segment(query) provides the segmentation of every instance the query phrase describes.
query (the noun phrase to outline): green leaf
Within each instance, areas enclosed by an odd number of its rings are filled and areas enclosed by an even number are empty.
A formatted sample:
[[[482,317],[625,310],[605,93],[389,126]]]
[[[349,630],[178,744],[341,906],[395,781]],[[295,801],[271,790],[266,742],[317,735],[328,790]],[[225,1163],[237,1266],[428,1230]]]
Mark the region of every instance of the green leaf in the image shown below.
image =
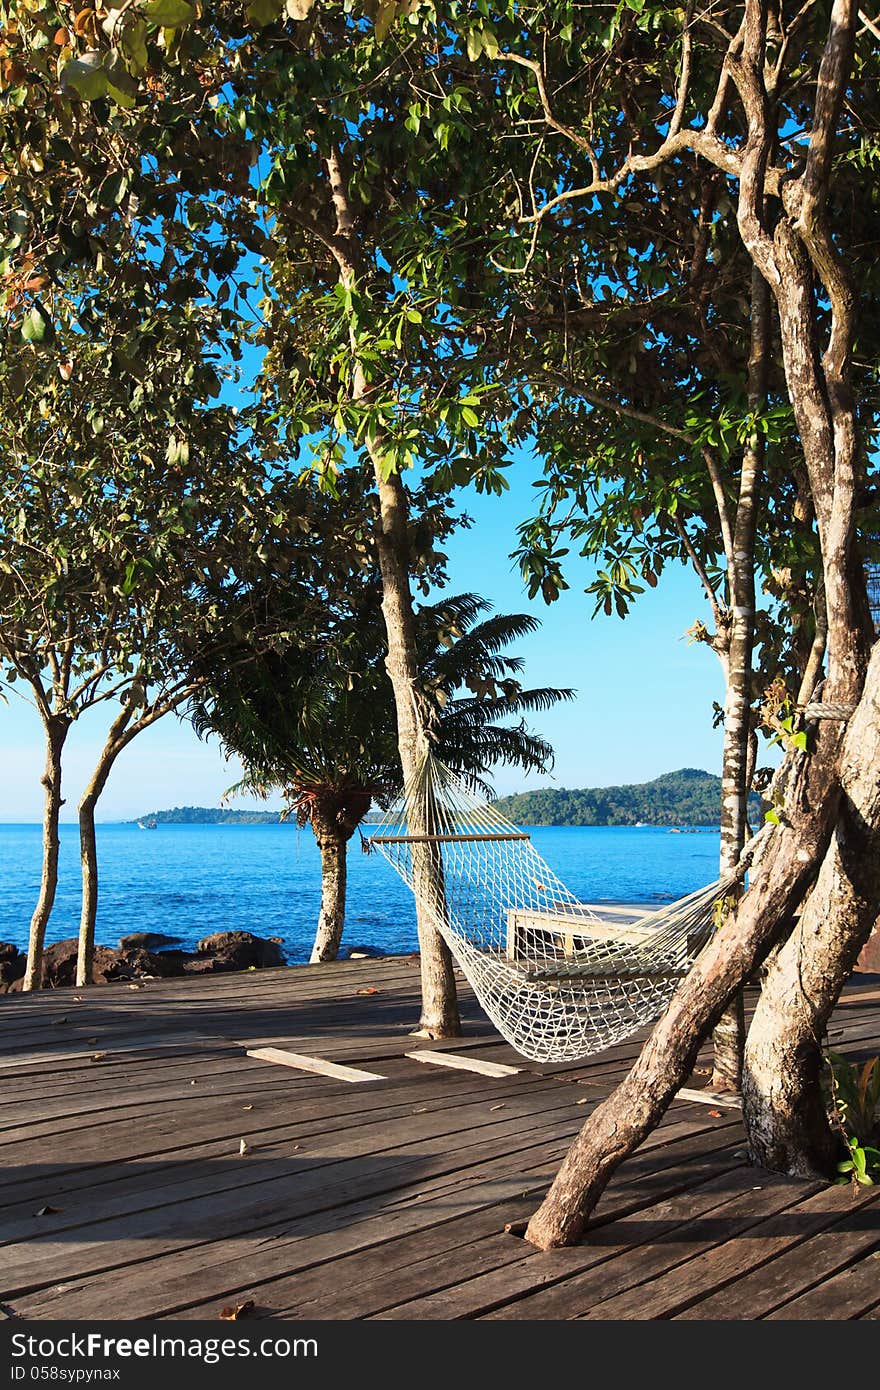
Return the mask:
[[[175,29],[190,25],[196,17],[195,7],[186,0],[150,0],[143,10],[145,18],[158,26]]]
[[[781,823],[780,817],[776,809],[771,808],[765,812],[764,817],[765,822],[769,824],[779,826]]]
[[[108,90],[108,76],[102,64],[102,55],[98,52],[87,52],[75,59],[71,59],[65,66],[60,75],[60,85],[63,90],[72,89],[86,101],[93,101],[106,95]]]
[[[278,21],[284,9],[283,0],[251,0],[247,7],[246,14],[249,21],[256,26],[261,28]]]
[[[23,320],[21,328],[21,336],[25,342],[34,344],[51,342],[54,336],[54,330],[51,320],[39,304],[34,303]]]

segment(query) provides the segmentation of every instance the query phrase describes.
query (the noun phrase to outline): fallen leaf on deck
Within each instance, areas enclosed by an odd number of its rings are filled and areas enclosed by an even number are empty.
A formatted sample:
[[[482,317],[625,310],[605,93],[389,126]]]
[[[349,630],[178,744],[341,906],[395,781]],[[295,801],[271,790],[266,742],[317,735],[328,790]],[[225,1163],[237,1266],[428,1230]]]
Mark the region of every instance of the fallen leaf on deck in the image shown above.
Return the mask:
[[[97,1063],[105,1060],[108,1054],[105,1052],[98,1052],[93,1054],[91,1058],[91,1062]]]
[[[41,1208],[36,1212],[36,1216],[45,1216],[58,1213],[64,1210],[47,1204]]]
[[[574,1102],[578,1105],[583,1105],[589,1103],[589,1097],[583,1097]]]
[[[489,1107],[491,1111],[496,1111],[505,1108],[504,1103],[500,1103]]]
[[[250,1152],[250,1146],[246,1142],[244,1138],[240,1139],[239,1156],[247,1156]]]
[[[53,1020],[53,1026],[57,1026],[69,1023],[69,1020],[67,1016]]]
[[[250,1111],[254,1109],[253,1104],[249,1104],[242,1107],[244,1111]],[[191,1083],[194,1084],[196,1083]]]
[[[377,988],[371,987],[358,989],[355,995],[376,995],[380,992]]]
[[[127,987],[131,990],[139,990],[143,988],[142,984],[134,983],[130,983]]]
[[[708,1112],[709,1117],[716,1118],[722,1118],[723,1116],[722,1111],[715,1109],[710,1109]]]
[[[246,1317],[254,1309],[254,1300],[250,1299],[239,1304],[226,1306],[220,1310],[220,1318],[224,1320],[240,1320]]]

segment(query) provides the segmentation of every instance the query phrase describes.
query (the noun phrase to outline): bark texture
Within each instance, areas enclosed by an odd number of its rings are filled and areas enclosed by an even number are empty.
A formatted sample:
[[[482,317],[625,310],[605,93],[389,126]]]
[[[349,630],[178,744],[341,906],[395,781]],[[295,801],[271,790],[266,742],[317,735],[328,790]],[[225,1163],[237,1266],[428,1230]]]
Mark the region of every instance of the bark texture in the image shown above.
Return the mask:
[[[573,1144],[545,1200],[528,1224],[527,1239],[544,1249],[576,1242],[613,1172],[657,1124],[676,1093],[692,1071],[701,1044],[729,1002],[790,923],[791,916],[812,881],[830,839],[837,811],[836,761],[841,735],[838,728],[824,727],[813,757],[793,758],[786,803],[785,823],[775,829],[750,891],[699,956],[625,1079],[591,1116]]]
[[[311,964],[337,960],[345,923],[347,880],[347,847],[349,841],[368,812],[372,801],[371,790],[355,783],[324,786],[304,791],[301,797],[298,818],[301,823],[310,822],[321,855],[322,873],[322,896],[316,935],[310,958]]]
[[[846,731],[841,760],[842,799],[834,833],[815,886],[790,937],[774,955],[748,1036],[743,1084],[743,1104],[751,1157],[763,1166],[798,1176],[832,1175],[837,1145],[826,1116],[819,1083],[822,1060],[822,1041],[832,1008],[876,922],[880,893],[880,643],[871,660],[863,697]]]
[[[53,906],[57,887],[59,845],[59,817],[63,801],[61,793],[62,775],[62,753],[69,726],[69,719],[59,716],[48,716],[44,721],[46,749],[44,771],[41,781],[44,788],[44,805],[42,843],[42,866],[39,896],[30,924],[27,962],[22,989],[28,991],[40,988],[42,980],[43,956],[46,930]]]
[[[334,820],[325,819],[312,814],[312,826],[321,857],[321,902],[315,939],[310,957],[310,963],[333,961],[337,959],[344,930],[347,880],[347,851],[348,835]]]
[[[755,551],[758,493],[764,467],[764,443],[756,430],[743,453],[732,546],[728,564],[730,611],[722,770],[720,873],[732,873],[745,846],[752,761],[750,757],[752,674],[755,616]],[[751,298],[751,338],[748,371],[748,405],[755,414],[766,405],[771,325],[769,288],[758,270],[753,268]],[[739,993],[722,1015],[713,1035],[714,1059],[711,1089],[717,1092],[735,1092],[740,1090],[745,1042],[745,1019],[743,995]]]

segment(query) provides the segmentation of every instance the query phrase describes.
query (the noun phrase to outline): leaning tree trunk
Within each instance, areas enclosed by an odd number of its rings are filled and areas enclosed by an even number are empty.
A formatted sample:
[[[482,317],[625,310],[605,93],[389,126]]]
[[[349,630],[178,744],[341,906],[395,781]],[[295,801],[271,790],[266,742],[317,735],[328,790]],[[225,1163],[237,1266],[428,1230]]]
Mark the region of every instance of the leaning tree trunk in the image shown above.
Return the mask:
[[[335,961],[338,957],[345,921],[347,874],[347,847],[349,836],[343,827],[312,809],[311,822],[321,857],[321,903],[315,939],[309,963]]]
[[[749,892],[700,954],[624,1081],[592,1114],[569,1151],[546,1198],[528,1225],[527,1238],[542,1249],[569,1244],[577,1240],[612,1174],[659,1122],[666,1108],[693,1069],[700,1046],[732,997],[787,928],[813,877],[831,838],[838,803],[837,758],[841,737],[839,727],[823,725],[813,755],[793,758],[784,822],[775,829]]]
[[[720,865],[721,876],[733,872],[741,855],[747,836],[750,783],[751,687],[755,616],[755,541],[757,521],[757,493],[764,466],[764,443],[756,430],[744,451],[734,529],[732,562],[729,575],[730,619],[723,745]],[[713,1073],[710,1087],[717,1092],[736,1092],[740,1090],[745,1040],[744,998],[740,991],[719,1019],[713,1034]],[[751,298],[751,337],[748,370],[748,399],[750,411],[757,414],[766,403],[770,332],[770,290],[758,270],[753,268]]]
[[[796,929],[773,958],[748,1036],[743,1084],[743,1106],[751,1156],[762,1166],[800,1176],[831,1175],[837,1145],[829,1125],[819,1083],[822,1037],[835,1002],[876,922],[880,903],[880,642],[875,647],[861,701],[845,735],[841,763],[842,803],[830,848]]]
[[[53,906],[57,887],[60,840],[59,833],[59,817],[63,801],[61,793],[63,747],[69,728],[69,721],[51,716],[45,723],[46,755],[42,784],[45,792],[42,843],[43,853],[40,892],[30,925],[27,964],[22,986],[23,991],[39,989],[41,985],[45,934]]]
[[[388,646],[386,665],[393,690],[397,718],[399,755],[405,783],[411,786],[430,749],[419,686],[413,607],[409,576],[409,554],[406,495],[399,473],[387,470],[380,440],[368,431],[365,442],[373,466],[379,506],[376,541],[383,592],[382,606]],[[417,889],[421,881],[432,891],[415,893],[420,955],[422,1009],[417,1033],[429,1037],[456,1037],[461,1031],[452,957],[427,908],[428,901],[443,901],[442,881],[431,846],[413,845],[413,867]],[[326,161],[336,219],[336,235],[329,245],[338,266],[340,281],[349,291],[355,287],[359,255],[355,221],[341,160],[335,150]],[[355,402],[367,402],[372,391],[360,357],[354,327],[350,334],[353,361],[351,391]]]

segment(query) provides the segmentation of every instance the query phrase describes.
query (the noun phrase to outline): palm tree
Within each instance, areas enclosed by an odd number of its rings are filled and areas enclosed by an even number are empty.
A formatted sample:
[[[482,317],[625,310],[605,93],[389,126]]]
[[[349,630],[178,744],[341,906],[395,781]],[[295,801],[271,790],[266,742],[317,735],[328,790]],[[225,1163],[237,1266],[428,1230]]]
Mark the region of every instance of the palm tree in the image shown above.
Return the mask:
[[[260,654],[219,677],[210,697],[193,714],[199,732],[214,732],[245,765],[245,776],[227,795],[250,791],[265,796],[278,789],[300,825],[311,825],[321,855],[322,875],[321,907],[311,961],[329,961],[338,957],[345,917],[347,845],[374,802],[384,805],[400,787],[401,775],[397,749],[393,695],[384,667],[384,637],[378,591],[371,586],[318,631],[288,622],[294,640],[282,649]],[[527,727],[523,715],[548,708],[574,695],[569,689],[523,689],[517,677],[524,663],[504,650],[510,643],[535,631],[539,621],[528,615],[497,615],[479,620],[492,606],[475,594],[462,594],[419,609],[416,619],[416,640],[420,657],[423,692],[432,714],[436,755],[469,784],[491,795],[485,776],[493,767],[506,763],[527,772],[546,772],[552,767],[553,751],[549,743]]]

